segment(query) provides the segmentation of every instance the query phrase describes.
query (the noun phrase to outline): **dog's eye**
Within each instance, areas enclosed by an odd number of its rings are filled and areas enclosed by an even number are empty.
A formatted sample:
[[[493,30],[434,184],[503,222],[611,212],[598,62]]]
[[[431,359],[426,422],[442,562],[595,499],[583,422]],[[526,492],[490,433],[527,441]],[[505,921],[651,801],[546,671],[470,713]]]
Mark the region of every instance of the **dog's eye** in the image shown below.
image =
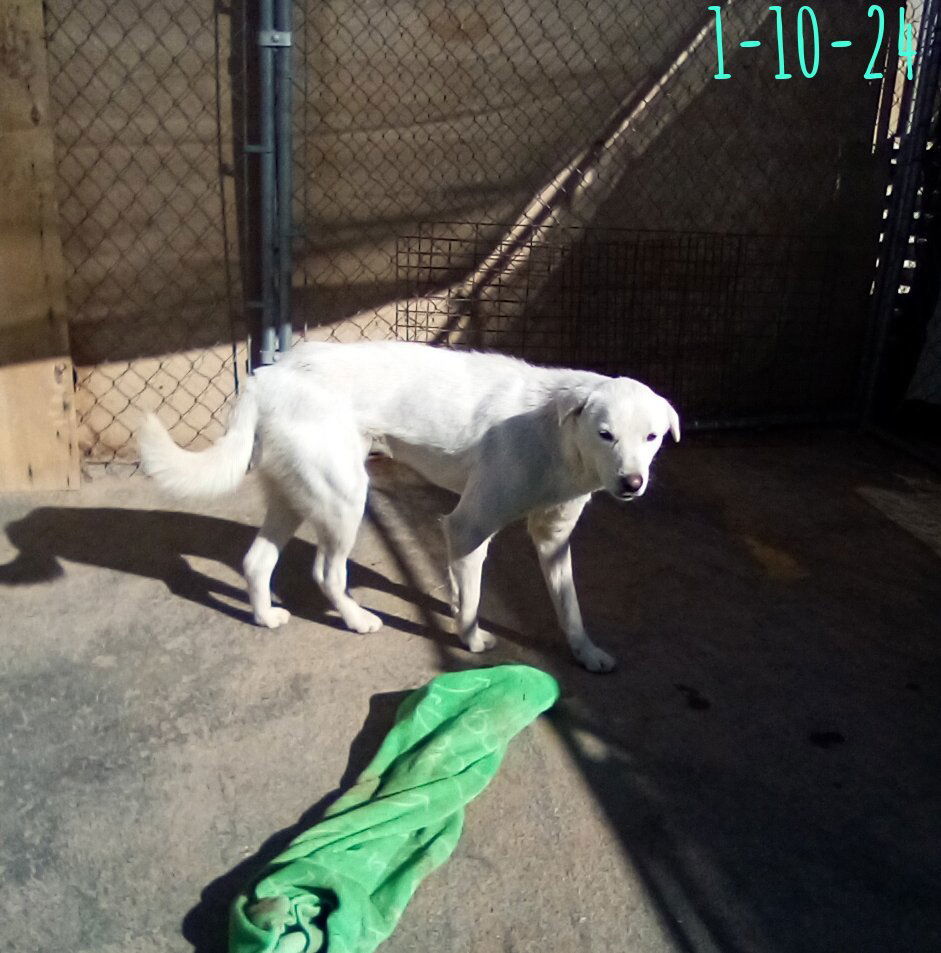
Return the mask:
[[[646,438],[647,442],[651,442],[657,439],[657,434],[653,433],[649,433]]]
[[[611,443],[614,439],[613,434],[609,431],[605,429],[599,430],[599,437],[604,440]]]

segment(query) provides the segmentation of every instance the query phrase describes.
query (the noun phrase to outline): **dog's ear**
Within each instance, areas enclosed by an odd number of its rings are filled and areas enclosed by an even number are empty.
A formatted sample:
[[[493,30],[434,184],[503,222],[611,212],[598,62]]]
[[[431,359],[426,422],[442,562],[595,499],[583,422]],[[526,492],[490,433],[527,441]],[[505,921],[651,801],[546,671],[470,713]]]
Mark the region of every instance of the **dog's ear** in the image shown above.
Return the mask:
[[[573,387],[563,389],[556,393],[554,400],[560,426],[569,418],[578,416],[582,413],[588,398],[589,390],[581,387]]]
[[[669,428],[674,441],[678,443],[681,437],[680,426],[680,421],[678,413],[670,403],[664,400],[666,406],[669,424]]]

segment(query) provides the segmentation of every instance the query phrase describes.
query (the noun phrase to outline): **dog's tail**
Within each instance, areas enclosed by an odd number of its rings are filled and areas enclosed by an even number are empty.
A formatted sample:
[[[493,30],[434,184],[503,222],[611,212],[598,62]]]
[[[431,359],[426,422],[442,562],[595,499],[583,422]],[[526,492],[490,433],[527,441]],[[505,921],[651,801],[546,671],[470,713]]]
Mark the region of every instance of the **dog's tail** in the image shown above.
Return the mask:
[[[244,477],[251,460],[258,417],[258,406],[250,383],[238,400],[231,413],[225,435],[209,448],[200,452],[188,451],[178,447],[155,415],[148,414],[139,430],[138,437],[142,468],[168,494],[182,498],[209,498],[219,496],[235,489]]]

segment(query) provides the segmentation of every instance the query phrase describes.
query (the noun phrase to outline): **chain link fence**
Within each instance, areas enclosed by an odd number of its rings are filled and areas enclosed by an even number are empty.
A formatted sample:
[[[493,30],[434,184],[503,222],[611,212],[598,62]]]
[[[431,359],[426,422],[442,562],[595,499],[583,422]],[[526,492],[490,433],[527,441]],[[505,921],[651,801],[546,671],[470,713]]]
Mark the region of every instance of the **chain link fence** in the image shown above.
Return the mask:
[[[883,145],[892,101],[881,82],[863,78],[877,38],[873,20],[853,2],[832,2],[813,11],[820,39],[819,70],[808,79],[797,66],[797,6],[785,9],[781,30],[764,0],[733,0],[722,7],[727,80],[718,80],[716,16],[705,4],[562,0],[367,4],[333,0],[302,6],[298,32],[295,143],[296,219],[300,225],[295,322],[311,337],[342,340],[398,336],[453,345],[498,347],[530,358],[633,374],[661,387],[695,419],[719,423],[751,418],[852,415],[856,404],[887,164]],[[896,58],[887,34],[875,60],[892,91]],[[796,76],[787,82],[776,78],[778,38]],[[847,53],[830,46],[830,39],[849,41]]]
[[[141,411],[156,410],[182,444],[198,447],[223,432],[226,403],[234,391],[239,360],[236,343],[243,339],[234,202],[230,60],[233,30],[211,0],[136,0],[47,0],[46,15],[52,106],[55,111],[61,228],[66,261],[71,343],[75,363],[80,446],[87,462],[135,461],[134,431]]]
[[[875,19],[852,0],[832,0],[813,9],[820,51],[812,78],[798,59],[797,5],[784,8],[780,26],[764,0],[728,0],[721,8],[726,79],[721,80],[716,15],[706,4],[609,0],[394,0],[390,2],[299,2],[294,9],[294,328],[303,337],[344,341],[400,337],[464,346],[488,345],[547,362],[575,364],[647,378],[703,423],[852,414],[859,385],[893,124],[904,109],[905,84],[896,71],[895,5],[885,5],[886,33],[878,46]],[[251,218],[256,184],[244,152],[253,100],[251,3],[222,7],[205,0],[49,0],[47,8],[52,94],[57,116],[62,216],[83,449],[91,460],[134,460],[132,433],[140,409],[157,409],[181,443],[197,446],[219,433],[241,364],[256,247]],[[793,78],[776,79],[779,50]],[[867,63],[886,79],[866,79]]]

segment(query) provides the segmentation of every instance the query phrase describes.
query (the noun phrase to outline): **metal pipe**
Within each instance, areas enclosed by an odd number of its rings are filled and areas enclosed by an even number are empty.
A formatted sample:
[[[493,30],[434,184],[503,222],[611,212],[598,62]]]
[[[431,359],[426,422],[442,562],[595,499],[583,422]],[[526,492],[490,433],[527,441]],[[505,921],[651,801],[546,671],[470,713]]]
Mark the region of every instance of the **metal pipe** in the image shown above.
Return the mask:
[[[269,40],[274,25],[273,12],[273,0],[259,0],[258,34],[260,90],[260,190],[261,212],[260,216],[261,248],[261,335],[259,358],[261,365],[274,363],[276,343],[274,286],[275,258],[275,208],[276,196],[274,139],[275,135],[274,106],[274,49]]]
[[[280,43],[276,46],[276,91],[277,103],[276,126],[277,202],[278,226],[277,242],[278,290],[277,315],[277,344],[279,352],[283,353],[290,349],[293,339],[292,304],[291,300],[293,271],[292,245],[293,229],[292,207],[293,199],[292,164],[292,54],[292,0],[275,0],[274,27]]]

